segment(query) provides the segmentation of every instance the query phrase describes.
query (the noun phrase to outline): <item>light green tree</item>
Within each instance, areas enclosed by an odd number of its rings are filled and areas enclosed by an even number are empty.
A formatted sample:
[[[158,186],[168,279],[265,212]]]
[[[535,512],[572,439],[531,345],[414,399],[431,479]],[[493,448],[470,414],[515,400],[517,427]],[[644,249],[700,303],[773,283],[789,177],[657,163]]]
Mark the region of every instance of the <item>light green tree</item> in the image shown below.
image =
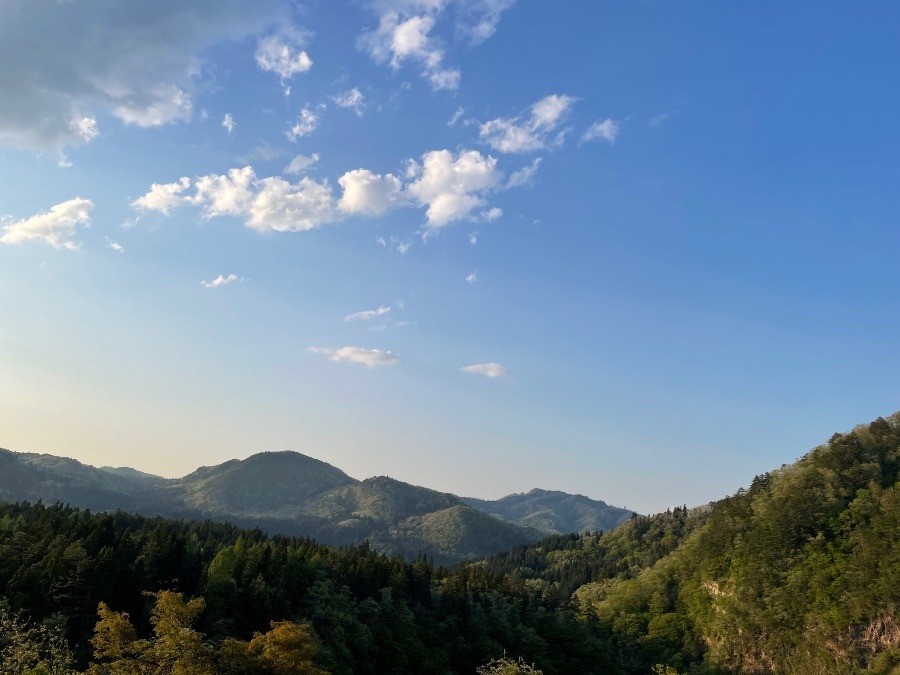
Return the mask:
[[[505,656],[503,658],[491,660],[488,664],[478,667],[477,672],[478,675],[543,675],[543,671],[537,669],[534,665],[526,663],[520,656],[517,661]]]
[[[4,601],[0,606],[0,675],[68,675],[75,672],[72,668],[74,659],[60,628],[31,623],[12,613]]]

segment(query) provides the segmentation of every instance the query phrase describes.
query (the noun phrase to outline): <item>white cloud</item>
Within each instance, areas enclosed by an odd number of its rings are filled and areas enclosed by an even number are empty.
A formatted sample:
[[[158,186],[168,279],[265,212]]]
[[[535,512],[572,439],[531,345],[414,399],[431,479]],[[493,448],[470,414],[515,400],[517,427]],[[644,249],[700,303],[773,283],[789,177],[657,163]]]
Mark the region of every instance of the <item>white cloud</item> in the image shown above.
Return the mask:
[[[319,117],[306,106],[300,112],[296,121],[286,133],[287,138],[292,142],[296,142],[298,138],[309,135],[315,130],[318,124]]]
[[[294,185],[278,177],[263,178],[257,182],[258,190],[249,210],[245,223],[248,227],[261,231],[295,232],[312,230],[337,220],[331,188],[326,182],[317,182],[305,176]]]
[[[343,194],[335,201],[329,182],[303,177],[294,184],[278,177],[258,178],[251,166],[230,169],[226,174],[211,174],[191,180],[185,177],[174,183],[152,185],[148,193],[131,202],[133,207],[142,210],[155,210],[168,216],[173,208],[185,205],[200,206],[206,219],[221,216],[243,217],[245,226],[262,231],[298,231],[309,230],[357,214],[377,216],[397,207],[414,206],[426,207],[426,229],[432,232],[454,221],[473,217],[472,211],[486,205],[485,194],[499,186],[503,177],[493,157],[481,155],[478,151],[460,151],[456,156],[450,150],[436,150],[423,154],[421,163],[410,160],[405,173],[406,182],[392,174],[377,174],[367,169],[354,169],[343,174],[338,180]],[[300,171],[319,158],[299,155],[284,172]],[[403,254],[412,243],[391,237],[391,249]],[[478,218],[490,221],[502,215],[502,210],[495,207],[481,212]]]
[[[505,184],[505,188],[510,189],[529,186],[533,184],[536,173],[543,158],[536,158],[532,163],[512,173]]]
[[[226,113],[220,125],[225,128],[230,135],[233,131],[236,125],[232,116],[231,113]]]
[[[82,0],[76,3],[53,0],[3,0],[0,23],[0,143],[62,157],[66,147],[80,146],[97,138],[96,118],[107,112],[125,123],[144,127],[155,126],[191,119],[194,95],[204,78],[202,55],[212,46],[227,40],[242,40],[269,27],[288,24],[291,6],[282,0],[262,0],[250,4],[243,0],[158,0],[142,4],[139,12],[131,0]]]
[[[338,208],[343,212],[349,214],[357,214],[380,215],[392,207],[401,203],[404,199],[401,180],[392,174],[382,176],[365,169],[357,169],[345,173],[337,180],[343,190],[343,194],[338,203]]]
[[[461,151],[456,158],[450,150],[430,151],[423,156],[421,165],[412,161],[407,171],[408,177],[416,179],[407,186],[407,192],[421,204],[427,206],[426,216],[428,229],[438,229],[453,221],[469,216],[472,210],[485,204],[483,195],[498,184],[503,176],[496,167],[496,160],[490,156],[485,157],[476,151]]]
[[[289,41],[278,34],[264,38],[259,43],[255,55],[256,63],[262,70],[275,73],[280,77],[282,81],[292,78],[296,74],[308,72],[314,64],[306,52],[294,41]]]
[[[479,233],[476,231],[477,232],[473,232],[468,235],[468,239],[469,243],[473,246],[477,245]]]
[[[596,140],[602,140],[614,145],[620,130],[620,125],[610,117],[604,120],[597,120],[581,135],[581,142],[588,142]]]
[[[161,184],[153,183],[148,193],[132,202],[132,206],[141,210],[153,210],[158,211],[166,215],[170,214],[171,209],[188,202],[187,198],[180,195],[192,185],[189,177],[182,177],[178,182],[174,183]]]
[[[398,11],[387,11],[381,15],[378,27],[360,37],[359,46],[370,54],[377,63],[389,63],[396,71],[404,61],[414,61],[420,65],[422,76],[429,81],[435,90],[453,90],[459,87],[460,73],[457,69],[443,67],[444,53],[437,39],[429,36],[436,23],[435,15],[429,13],[406,17]],[[443,3],[433,3],[438,6]]]
[[[254,188],[252,184],[255,179],[255,175],[252,167],[247,166],[240,169],[236,168],[230,169],[227,175],[210,174],[199,178],[194,181],[195,194],[190,200],[196,204],[203,204],[205,211],[204,216],[208,219],[218,216],[226,215],[239,216],[247,212],[254,197]]]
[[[210,281],[201,281],[200,284],[206,288],[218,288],[232,283],[238,281],[239,277],[233,273],[226,276],[220,274],[214,279]]]
[[[532,104],[529,115],[521,115],[511,118],[496,118],[481,125],[479,131],[480,139],[495,150],[508,153],[530,152],[546,148],[550,145],[561,143],[562,136],[558,134],[552,139],[550,137],[557,129],[577,99],[567,95],[552,94]]]
[[[470,284],[474,284],[477,280],[477,272],[473,271],[465,277],[465,281]]]
[[[75,198],[51,207],[49,212],[18,221],[10,222],[1,228],[0,243],[15,244],[33,240],[42,241],[56,248],[64,248],[75,251],[81,246],[71,240],[77,225],[90,226],[90,212],[94,206],[92,200]]]
[[[354,88],[340,93],[336,96],[332,97],[333,102],[339,107],[346,108],[354,110],[357,116],[362,116],[367,106],[365,102],[365,98],[358,88]]]
[[[412,240],[397,240],[394,246],[394,250],[403,256],[409,250],[412,245]]]
[[[179,196],[191,186],[191,181],[185,177],[178,183],[163,185],[154,184],[149,193],[131,203],[135,208],[159,211],[167,215],[173,205],[190,204],[202,207],[205,219],[226,215],[243,218],[246,227],[260,231],[274,231],[287,232],[311,230],[338,219],[330,186],[325,182],[318,182],[306,177],[294,184],[277,177],[257,178],[251,166],[230,169],[226,175],[212,174],[198,178],[193,182],[194,194],[189,196]]]
[[[471,44],[478,44],[485,41],[493,35],[499,23],[502,13],[514,4],[516,0],[461,0],[459,3],[457,28],[470,38]]]
[[[357,320],[367,320],[390,313],[391,308],[383,305],[375,309],[362,311],[350,314],[343,319],[347,322]]]
[[[89,143],[94,140],[100,135],[96,119],[92,117],[75,117],[70,122],[70,128],[81,141],[85,143]]]
[[[455,90],[460,86],[461,74],[457,68],[445,66],[445,45],[434,34],[448,7],[453,6],[455,10],[456,32],[468,41],[470,45],[477,45],[493,35],[503,12],[514,4],[515,0],[371,0],[370,4],[379,17],[378,27],[361,35],[357,44],[378,63],[388,63],[396,70],[405,62],[418,63],[422,75],[435,90]]]
[[[501,377],[507,374],[506,370],[501,364],[492,362],[491,363],[477,364],[472,365],[461,368],[460,370],[467,373],[476,374],[491,378]]]
[[[479,219],[485,222],[492,222],[503,216],[503,210],[497,207],[494,207],[490,209],[479,214]]]
[[[143,128],[156,127],[175,122],[186,122],[190,120],[193,112],[193,101],[190,94],[184,89],[173,84],[163,84],[154,87],[148,91],[150,95],[148,101],[144,95],[136,102],[127,102],[113,108],[113,114],[127,124],[132,124]]]
[[[370,367],[389,365],[393,365],[399,363],[399,359],[396,355],[389,351],[384,351],[376,349],[367,349],[347,346],[337,349],[332,349],[316,347],[310,347],[306,350],[310,352],[327,356],[330,360],[338,362],[343,361],[360,364]]]
[[[124,249],[119,243],[113,240],[112,240],[106,235],[107,247],[119,253],[123,253]]]
[[[300,154],[296,155],[288,165],[283,169],[283,173],[292,174],[298,174],[302,173],[312,165],[319,161],[320,157],[316,152],[311,155],[307,156]]]
[[[447,123],[448,126],[454,126],[462,119],[465,114],[465,109],[461,106],[456,109],[456,110],[450,118]]]

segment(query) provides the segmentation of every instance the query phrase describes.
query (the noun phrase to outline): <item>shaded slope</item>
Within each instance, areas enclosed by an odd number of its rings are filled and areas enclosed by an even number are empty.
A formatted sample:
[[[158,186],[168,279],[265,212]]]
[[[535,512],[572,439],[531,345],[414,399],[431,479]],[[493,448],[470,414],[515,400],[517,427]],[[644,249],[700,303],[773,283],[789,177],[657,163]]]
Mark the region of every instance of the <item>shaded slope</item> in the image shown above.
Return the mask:
[[[463,498],[464,502],[480,510],[513,523],[533,528],[546,533],[564,534],[574,532],[580,533],[612,529],[629,519],[633,512],[608,505],[602,501],[590,499],[582,495],[572,495],[564,492],[534,489],[527,493],[514,494],[492,501],[469,498]]]
[[[265,516],[271,518],[290,518],[301,513],[304,505],[309,499],[333,489],[357,482],[332,465],[296,452],[285,451],[260,453],[243,460],[232,460],[216,466],[200,468],[188,475],[169,484],[166,489],[187,507],[209,514],[245,517]]]
[[[0,448],[0,499],[7,501],[22,501],[67,502],[95,510],[136,509],[153,499],[154,489],[165,479],[160,479],[156,482],[108,472],[82,463],[72,459],[43,454],[17,453]]]

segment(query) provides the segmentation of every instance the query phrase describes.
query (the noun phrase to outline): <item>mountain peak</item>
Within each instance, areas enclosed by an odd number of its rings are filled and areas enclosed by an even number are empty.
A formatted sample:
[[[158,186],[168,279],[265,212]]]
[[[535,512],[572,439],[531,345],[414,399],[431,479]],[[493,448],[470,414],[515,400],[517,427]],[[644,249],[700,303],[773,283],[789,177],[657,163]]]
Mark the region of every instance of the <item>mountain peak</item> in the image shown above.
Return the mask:
[[[212,509],[237,515],[253,515],[299,505],[314,496],[335,488],[359,482],[332,465],[295,451],[259,452],[243,460],[232,460],[213,467],[203,467],[177,481],[177,485],[185,490],[188,504],[198,509]]]

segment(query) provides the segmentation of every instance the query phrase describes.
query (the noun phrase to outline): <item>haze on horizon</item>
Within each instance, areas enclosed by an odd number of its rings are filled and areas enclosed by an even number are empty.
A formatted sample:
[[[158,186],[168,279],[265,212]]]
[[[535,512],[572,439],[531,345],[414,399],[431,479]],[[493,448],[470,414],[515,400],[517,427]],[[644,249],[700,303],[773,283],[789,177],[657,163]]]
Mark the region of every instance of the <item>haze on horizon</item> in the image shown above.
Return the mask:
[[[136,10],[122,0],[8,0],[0,12],[0,448],[69,456],[94,465],[128,466],[169,477],[265,450],[297,450],[360,478],[381,475],[456,494],[491,499],[537,487],[581,494],[646,513],[718,499],[856,424],[900,410],[897,236],[900,135],[897,130],[900,7],[890,2],[714,5],[699,0],[533,3],[512,0],[160,1]]]

